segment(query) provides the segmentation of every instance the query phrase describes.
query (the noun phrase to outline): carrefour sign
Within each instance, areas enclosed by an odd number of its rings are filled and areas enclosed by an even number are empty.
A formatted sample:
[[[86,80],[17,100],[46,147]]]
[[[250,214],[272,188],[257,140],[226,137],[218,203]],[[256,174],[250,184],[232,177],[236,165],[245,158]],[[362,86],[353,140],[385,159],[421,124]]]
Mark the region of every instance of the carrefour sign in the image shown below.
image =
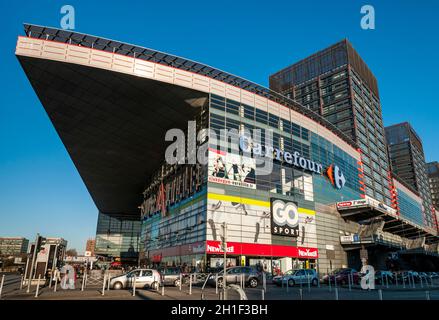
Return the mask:
[[[263,145],[257,143],[253,143],[250,138],[244,135],[241,135],[239,141],[239,147],[241,151],[252,155],[261,157],[266,156],[280,162],[284,162],[295,167],[300,168],[315,174],[325,174],[336,189],[341,189],[346,184],[346,180],[342,171],[337,165],[330,165],[323,173],[323,165],[313,161],[304,157],[297,151],[291,152],[283,151],[278,148],[275,148],[271,146]]]
[[[241,151],[252,154],[258,156],[265,156],[269,157],[273,156],[275,160],[287,163],[296,167],[315,173],[321,174],[323,166],[322,165],[304,157],[297,151],[295,151],[292,153],[275,148],[271,146],[263,145],[256,143],[252,143],[248,137],[241,134],[239,144]]]

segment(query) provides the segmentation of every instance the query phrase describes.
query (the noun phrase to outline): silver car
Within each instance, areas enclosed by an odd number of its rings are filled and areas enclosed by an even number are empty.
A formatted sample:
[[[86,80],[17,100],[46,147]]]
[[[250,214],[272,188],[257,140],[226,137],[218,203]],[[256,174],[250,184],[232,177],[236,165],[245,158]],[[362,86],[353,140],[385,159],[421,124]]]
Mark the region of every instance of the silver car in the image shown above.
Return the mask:
[[[282,285],[287,285],[291,287],[297,284],[301,284],[304,285],[309,283],[310,285],[317,286],[319,281],[317,273],[314,269],[300,269],[298,270],[291,270],[287,271],[284,275],[273,278],[273,283],[279,286]]]
[[[157,270],[151,269],[136,269],[127,273],[110,279],[110,288],[118,290],[119,289],[132,288],[135,282],[135,288],[150,288],[157,289],[160,283],[160,278],[161,280],[160,274]]]

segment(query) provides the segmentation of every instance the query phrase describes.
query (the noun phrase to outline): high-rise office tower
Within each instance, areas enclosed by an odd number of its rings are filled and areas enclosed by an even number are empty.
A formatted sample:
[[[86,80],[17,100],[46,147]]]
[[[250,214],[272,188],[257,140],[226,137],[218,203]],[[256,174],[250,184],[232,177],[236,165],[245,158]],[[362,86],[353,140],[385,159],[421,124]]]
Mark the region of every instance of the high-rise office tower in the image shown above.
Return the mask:
[[[429,181],[429,184],[432,200],[433,205],[438,211],[439,207],[439,163],[436,161],[427,164],[427,173]]]
[[[422,142],[420,138],[412,127],[407,121],[403,123],[397,124],[385,128],[386,137],[390,162],[391,164],[392,172],[402,179],[417,191],[422,199],[425,224],[431,227],[435,226],[430,189],[428,182],[427,175],[426,166]]]
[[[295,100],[315,112],[323,116],[358,144],[362,152],[362,158],[364,173],[364,193],[369,196],[385,203],[391,206],[391,199],[389,175],[389,167],[378,87],[376,79],[366,64],[348,41],[343,40],[296,63],[270,76],[270,88]]]

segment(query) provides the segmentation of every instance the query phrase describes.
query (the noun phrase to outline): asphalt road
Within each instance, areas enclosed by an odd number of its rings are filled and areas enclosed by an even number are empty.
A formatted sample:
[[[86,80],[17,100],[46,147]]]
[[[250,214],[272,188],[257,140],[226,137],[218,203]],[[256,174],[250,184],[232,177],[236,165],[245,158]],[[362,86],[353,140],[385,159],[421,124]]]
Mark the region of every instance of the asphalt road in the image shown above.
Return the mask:
[[[136,296],[132,297],[132,290],[115,290],[105,291],[102,296],[102,286],[90,286],[81,291],[81,280],[77,281],[77,286],[75,290],[62,290],[58,285],[56,293],[53,288],[43,287],[39,289],[39,296],[35,299],[35,286],[32,287],[30,294],[26,293],[26,287],[19,291],[19,285],[20,277],[15,275],[10,275],[6,277],[4,289],[3,290],[2,299],[33,299],[56,300],[108,299],[125,300],[201,300],[201,298],[208,300],[218,300],[220,296],[215,293],[215,288],[207,287],[203,290],[198,286],[193,286],[191,295],[189,292],[189,286],[183,286],[181,291],[175,287],[166,287],[162,296],[162,290],[136,289]],[[357,287],[350,290],[346,287],[343,288],[337,287],[337,295],[334,287],[330,288],[326,286],[308,288],[307,286],[299,287],[282,288],[269,284],[264,295],[265,300],[336,300],[338,295],[338,300],[379,300],[380,296],[378,290],[365,291]],[[418,284],[416,289],[403,289],[402,286],[390,286],[389,288],[377,286],[377,288],[382,288],[382,294],[383,300],[427,300],[427,295],[432,300],[439,300],[439,286],[434,287],[422,288]],[[245,288],[245,292],[249,300],[262,300],[262,287],[256,289]],[[236,291],[229,291],[228,295],[228,299],[233,300],[239,300],[240,296]]]
[[[19,289],[20,285],[21,276],[16,274],[5,274],[4,273],[5,277],[4,282],[2,293],[2,297],[6,295],[8,295],[14,292]],[[3,275],[3,274],[1,274],[0,275],[0,282]]]

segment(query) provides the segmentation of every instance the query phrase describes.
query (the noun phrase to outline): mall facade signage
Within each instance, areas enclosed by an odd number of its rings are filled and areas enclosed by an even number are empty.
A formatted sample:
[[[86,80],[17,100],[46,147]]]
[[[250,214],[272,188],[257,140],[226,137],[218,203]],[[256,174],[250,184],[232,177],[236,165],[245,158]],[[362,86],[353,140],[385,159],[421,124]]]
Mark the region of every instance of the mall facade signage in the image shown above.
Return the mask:
[[[270,204],[271,210],[271,233],[275,235],[291,237],[298,237],[299,233],[299,220],[298,205],[296,202],[288,201],[287,202],[280,199],[271,198]]]
[[[239,149],[244,153],[259,157],[267,157],[277,161],[282,162],[315,174],[325,174],[333,186],[337,189],[343,188],[346,182],[344,175],[340,168],[336,165],[332,164],[325,170],[323,170],[323,165],[301,156],[300,152],[296,151],[292,152],[284,151],[278,148],[273,147],[252,142],[251,138],[245,135],[241,135],[239,138]]]
[[[307,171],[319,174],[321,174],[323,166],[322,165],[304,157],[297,151],[291,153],[287,151],[283,151],[278,148],[275,148],[271,146],[263,145],[256,143],[252,143],[250,138],[244,135],[241,135],[239,141],[239,146],[241,151],[246,153],[250,153],[255,156],[264,157],[262,156],[268,157],[281,162],[285,162],[289,164],[298,168],[301,168]]]

